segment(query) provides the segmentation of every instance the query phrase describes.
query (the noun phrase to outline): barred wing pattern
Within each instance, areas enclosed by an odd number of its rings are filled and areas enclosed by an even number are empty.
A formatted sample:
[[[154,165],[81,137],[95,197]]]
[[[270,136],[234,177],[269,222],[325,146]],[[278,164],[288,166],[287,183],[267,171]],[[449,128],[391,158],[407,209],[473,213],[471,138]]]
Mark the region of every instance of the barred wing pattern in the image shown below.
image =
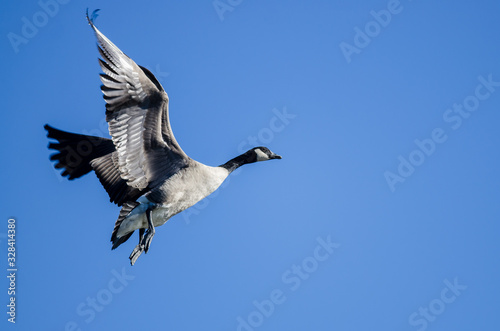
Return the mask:
[[[99,63],[104,73],[99,75],[103,84],[101,88],[106,102],[106,117],[109,127],[109,131],[116,149],[117,156],[115,165],[121,177],[129,187],[142,191],[149,186],[153,187],[186,165],[187,156],[178,145],[171,130],[168,117],[168,96],[152,73],[137,64],[117,47],[94,26],[93,22],[89,19],[89,23],[94,30],[98,41],[98,47],[101,58]],[[93,166],[98,169],[101,160],[96,159]],[[118,192],[107,192],[111,194]]]

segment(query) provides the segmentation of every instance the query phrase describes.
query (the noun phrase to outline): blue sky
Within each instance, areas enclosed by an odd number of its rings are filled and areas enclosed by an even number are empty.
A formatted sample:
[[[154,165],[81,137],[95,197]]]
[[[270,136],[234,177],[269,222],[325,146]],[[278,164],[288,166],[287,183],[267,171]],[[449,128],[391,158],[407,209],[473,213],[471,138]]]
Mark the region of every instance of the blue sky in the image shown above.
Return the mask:
[[[0,282],[3,306],[1,328],[8,330],[277,330],[497,330],[500,302],[499,269],[500,192],[498,124],[500,120],[500,3],[496,1],[249,1],[99,1],[39,1],[1,3],[3,119],[1,123],[2,180],[1,266],[6,276],[8,218],[16,219],[16,324],[7,321],[8,278]],[[62,179],[49,160],[44,123],[73,132],[107,136],[95,38],[84,17],[86,8],[101,8],[95,25],[130,57],[153,72],[169,94],[172,128],[185,153],[207,165],[219,165],[254,145],[264,145],[283,156],[283,160],[244,166],[210,197],[158,228],[149,252],[131,268],[128,257],[137,241],[137,234],[113,252],[109,239],[120,208],[110,203],[94,173],[73,181]]]

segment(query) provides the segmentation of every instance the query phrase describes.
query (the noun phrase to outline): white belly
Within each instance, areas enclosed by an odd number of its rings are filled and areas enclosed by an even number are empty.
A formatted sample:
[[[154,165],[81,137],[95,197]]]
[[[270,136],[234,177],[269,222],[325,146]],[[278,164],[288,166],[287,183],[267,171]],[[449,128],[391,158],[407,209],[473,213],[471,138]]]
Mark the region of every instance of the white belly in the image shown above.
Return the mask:
[[[135,208],[123,221],[117,233],[118,237],[120,237],[141,228],[148,228],[148,223],[146,214],[146,210],[150,207],[153,207],[152,216],[153,224],[155,227],[163,225],[169,218],[173,216],[169,210],[170,209],[160,205],[156,205],[152,203],[145,197],[142,197],[137,200],[141,204]]]

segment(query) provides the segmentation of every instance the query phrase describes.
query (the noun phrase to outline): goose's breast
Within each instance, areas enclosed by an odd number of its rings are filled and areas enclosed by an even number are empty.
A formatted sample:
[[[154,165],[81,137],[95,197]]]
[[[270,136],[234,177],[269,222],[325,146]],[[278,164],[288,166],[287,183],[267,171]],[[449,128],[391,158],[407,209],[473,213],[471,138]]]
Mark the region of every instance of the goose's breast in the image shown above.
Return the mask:
[[[182,170],[163,183],[159,189],[161,192],[162,198],[161,206],[170,210],[171,214],[176,214],[192,206],[216,190],[222,183],[228,175],[228,171],[224,168],[207,166],[198,163],[197,166],[189,167]]]

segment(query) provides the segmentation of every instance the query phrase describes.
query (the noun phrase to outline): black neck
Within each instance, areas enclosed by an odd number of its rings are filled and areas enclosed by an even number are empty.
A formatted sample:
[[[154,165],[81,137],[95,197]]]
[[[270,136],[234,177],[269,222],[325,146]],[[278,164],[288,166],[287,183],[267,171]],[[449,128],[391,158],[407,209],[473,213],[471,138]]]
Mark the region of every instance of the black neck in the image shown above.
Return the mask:
[[[241,166],[245,164],[256,162],[256,155],[250,151],[245,153],[244,153],[230,160],[224,164],[220,166],[226,169],[230,172],[234,171],[235,170]]]

